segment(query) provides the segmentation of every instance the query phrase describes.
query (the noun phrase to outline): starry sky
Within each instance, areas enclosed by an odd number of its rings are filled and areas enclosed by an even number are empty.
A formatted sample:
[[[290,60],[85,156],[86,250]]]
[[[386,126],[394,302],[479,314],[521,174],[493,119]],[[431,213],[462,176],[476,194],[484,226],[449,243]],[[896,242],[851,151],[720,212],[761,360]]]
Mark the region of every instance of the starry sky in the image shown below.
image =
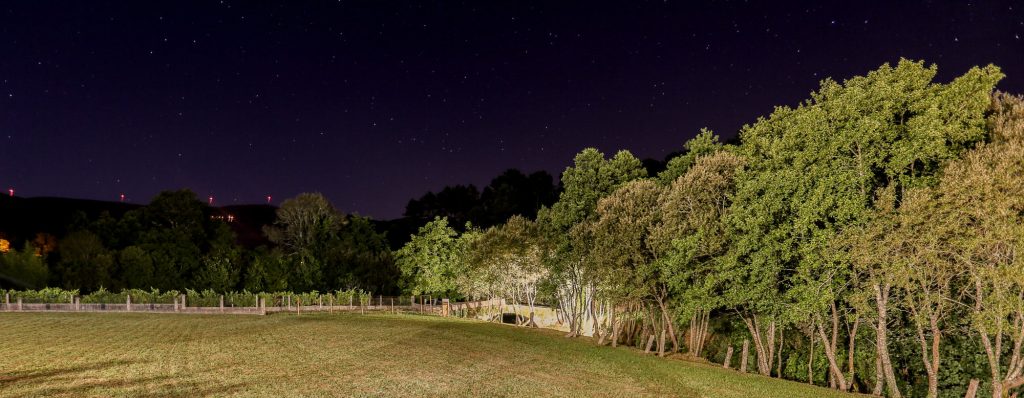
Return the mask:
[[[265,203],[270,194],[275,204],[302,191],[323,191],[339,209],[385,219],[400,216],[408,199],[450,184],[484,184],[505,169],[546,170],[557,176],[580,149],[591,145],[607,152],[627,148],[639,157],[662,158],[706,126],[726,138],[778,105],[796,105],[827,76],[842,80],[904,57],[939,64],[939,80],[948,80],[975,65],[995,63],[1008,75],[999,89],[1024,94],[1024,4],[1015,1],[969,2],[742,2],[624,1],[619,3],[518,1],[429,2],[371,1],[66,1],[10,1],[0,5],[0,188],[14,187],[19,196],[58,196],[116,201],[123,192],[129,202],[144,203],[161,190],[187,187],[219,204]]]

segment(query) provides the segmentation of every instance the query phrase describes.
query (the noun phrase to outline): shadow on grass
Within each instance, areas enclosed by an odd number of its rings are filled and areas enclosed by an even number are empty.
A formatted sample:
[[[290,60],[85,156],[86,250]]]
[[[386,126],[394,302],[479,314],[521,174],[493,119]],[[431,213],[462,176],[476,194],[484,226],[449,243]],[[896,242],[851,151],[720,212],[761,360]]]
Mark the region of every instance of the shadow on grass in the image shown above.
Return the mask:
[[[138,363],[138,361],[117,360],[107,361],[80,365],[71,367],[63,368],[9,372],[0,373],[0,388],[20,383],[29,383],[39,379],[45,379],[60,376],[73,376],[79,373],[91,371],[96,371]]]
[[[186,397],[225,396],[244,390],[245,384],[241,383],[226,384],[208,383],[203,383],[195,381],[175,381],[180,376],[161,375],[157,376],[117,380],[108,380],[82,383],[72,386],[39,386],[18,396],[28,397],[45,396],[108,396],[112,395],[155,398],[160,397]]]
[[[161,375],[148,377],[112,376],[100,376],[94,381],[75,382],[86,377],[85,372],[99,372],[105,375],[113,374],[115,368],[126,367],[143,363],[139,361],[113,360],[68,367],[0,373],[0,395],[20,397],[53,396],[95,396],[126,395],[137,397],[220,396],[229,395],[244,389],[244,383],[220,384],[214,382],[206,383],[191,381],[192,374]]]
[[[203,382],[193,381],[194,374],[163,374],[145,378],[131,377],[102,377],[97,380],[79,382],[85,377],[84,372],[100,370],[110,370],[116,367],[129,366],[140,362],[118,360],[85,364],[77,366],[50,369],[7,372],[0,375],[0,395],[16,397],[67,396],[71,397],[92,396],[128,395],[134,397],[193,397],[230,395],[245,390],[247,385],[241,383],[229,383]]]

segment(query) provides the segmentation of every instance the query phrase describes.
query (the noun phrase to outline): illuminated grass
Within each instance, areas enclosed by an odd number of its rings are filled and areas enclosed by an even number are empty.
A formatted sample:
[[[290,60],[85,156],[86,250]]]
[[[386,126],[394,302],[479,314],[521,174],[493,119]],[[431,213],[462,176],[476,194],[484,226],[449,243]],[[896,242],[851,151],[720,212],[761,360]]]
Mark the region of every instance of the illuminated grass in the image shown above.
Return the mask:
[[[565,339],[559,332],[524,329],[488,323],[412,315],[321,314],[248,316],[149,314],[0,313],[0,396],[372,396],[393,397],[446,396],[537,396],[614,397],[672,396],[691,397],[749,397],[756,396],[807,397],[849,396],[826,389],[729,371],[712,366],[646,356],[627,348],[596,347],[588,339]]]

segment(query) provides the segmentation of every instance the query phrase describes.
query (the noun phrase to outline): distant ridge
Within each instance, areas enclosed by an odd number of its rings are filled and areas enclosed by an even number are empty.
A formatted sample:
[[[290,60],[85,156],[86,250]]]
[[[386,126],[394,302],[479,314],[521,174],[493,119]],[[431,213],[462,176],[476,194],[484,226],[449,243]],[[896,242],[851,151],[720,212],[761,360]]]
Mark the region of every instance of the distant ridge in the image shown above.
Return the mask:
[[[32,240],[37,233],[48,233],[59,238],[65,236],[71,226],[95,221],[104,211],[117,219],[129,211],[143,207],[139,204],[83,199],[55,197],[21,197],[0,196],[0,236],[10,241],[16,247],[21,247],[26,240]],[[210,216],[231,217],[232,221],[227,223],[236,234],[237,242],[241,245],[250,248],[269,243],[262,231],[262,226],[274,223],[276,207],[263,204],[231,205],[219,207],[208,207],[207,211]]]

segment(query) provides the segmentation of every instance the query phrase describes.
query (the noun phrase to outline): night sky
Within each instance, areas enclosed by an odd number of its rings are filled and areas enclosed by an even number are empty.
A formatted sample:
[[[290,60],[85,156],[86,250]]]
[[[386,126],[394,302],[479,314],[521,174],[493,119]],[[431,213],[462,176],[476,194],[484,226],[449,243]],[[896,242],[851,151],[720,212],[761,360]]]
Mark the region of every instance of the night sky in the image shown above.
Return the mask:
[[[796,105],[827,76],[842,80],[904,57],[939,64],[940,80],[948,80],[975,65],[995,63],[1008,75],[999,88],[1024,94],[1024,4],[1015,1],[951,4],[940,2],[871,6],[855,2],[783,4],[776,2],[627,2],[600,7],[597,2],[504,2],[291,1],[278,3],[229,1],[80,1],[58,2],[27,0],[6,2],[0,8],[0,188],[15,187],[19,196],[59,196],[117,201],[122,192],[131,202],[144,203],[161,190],[187,187],[219,204],[264,203],[270,194],[275,204],[302,191],[323,191],[340,210],[387,219],[400,215],[409,199],[451,184],[484,184],[505,169],[546,170],[557,176],[579,150],[590,145],[607,152],[627,148],[639,157],[663,158],[704,126],[727,138],[777,105]]]

